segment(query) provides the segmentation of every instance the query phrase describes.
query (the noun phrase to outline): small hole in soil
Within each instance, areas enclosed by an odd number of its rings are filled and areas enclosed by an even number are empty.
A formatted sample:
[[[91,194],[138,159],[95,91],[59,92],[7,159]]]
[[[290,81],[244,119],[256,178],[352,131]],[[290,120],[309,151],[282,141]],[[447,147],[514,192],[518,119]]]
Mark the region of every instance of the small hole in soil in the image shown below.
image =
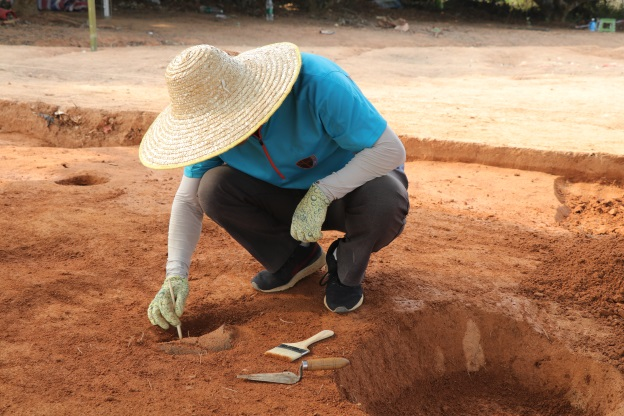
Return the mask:
[[[614,367],[576,354],[526,323],[505,316],[473,309],[463,309],[455,305],[436,306],[431,308],[425,307],[418,311],[397,311],[396,319],[389,320],[392,324],[380,328],[364,339],[350,357],[351,365],[336,373],[337,383],[346,398],[361,405],[368,415],[382,415],[395,414],[420,416],[499,415],[510,416],[609,415],[621,404],[613,397],[620,397],[624,382],[624,376]]]
[[[62,185],[85,186],[89,186],[103,184],[109,181],[107,180],[109,179],[98,176],[89,174],[82,174],[84,175],[79,175],[64,179],[55,181],[56,184]]]

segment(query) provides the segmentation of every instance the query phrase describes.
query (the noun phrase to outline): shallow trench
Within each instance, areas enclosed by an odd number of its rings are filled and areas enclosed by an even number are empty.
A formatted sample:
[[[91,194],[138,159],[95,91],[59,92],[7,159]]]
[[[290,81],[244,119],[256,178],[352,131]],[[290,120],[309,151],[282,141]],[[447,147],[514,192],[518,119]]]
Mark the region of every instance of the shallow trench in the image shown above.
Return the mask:
[[[41,102],[27,103],[0,100],[5,117],[0,129],[0,134],[7,133],[25,135],[26,139],[19,143],[5,143],[0,135],[0,144],[77,148],[89,147],[134,146],[138,145],[157,114],[143,111],[127,111],[113,112],[96,109],[75,107],[65,108]],[[499,167],[542,172],[560,176],[575,181],[602,181],[617,184],[624,184],[624,157],[609,154],[535,150],[526,148],[498,147],[480,143],[464,143],[451,140],[432,140],[406,136],[400,136],[406,148],[408,161],[427,160],[447,162],[475,163]]]
[[[546,336],[536,332],[527,324],[499,314],[447,304],[443,305],[431,305],[417,311],[397,313],[395,318],[364,339],[351,358],[351,365],[337,373],[337,382],[347,400],[360,404],[369,415],[494,415],[507,416],[618,415],[624,413],[624,377],[614,368],[571,352]]]

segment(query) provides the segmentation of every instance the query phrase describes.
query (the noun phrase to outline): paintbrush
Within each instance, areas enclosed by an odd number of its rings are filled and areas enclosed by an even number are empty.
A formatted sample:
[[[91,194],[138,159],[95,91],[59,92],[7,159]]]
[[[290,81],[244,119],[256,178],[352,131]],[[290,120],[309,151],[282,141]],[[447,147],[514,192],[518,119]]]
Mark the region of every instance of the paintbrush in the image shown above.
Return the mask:
[[[264,354],[276,358],[287,361],[293,361],[310,352],[308,348],[311,344],[330,337],[334,335],[334,332],[330,330],[324,330],[303,341],[295,343],[283,343],[265,352]]]

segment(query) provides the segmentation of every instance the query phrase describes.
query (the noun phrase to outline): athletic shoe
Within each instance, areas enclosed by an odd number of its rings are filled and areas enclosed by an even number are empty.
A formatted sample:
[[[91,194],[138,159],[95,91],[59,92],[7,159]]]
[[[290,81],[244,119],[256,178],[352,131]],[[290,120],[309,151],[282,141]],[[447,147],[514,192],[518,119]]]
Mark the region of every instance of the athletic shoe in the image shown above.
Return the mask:
[[[318,243],[313,243],[306,246],[298,245],[294,252],[282,267],[276,273],[270,273],[265,270],[258,273],[251,281],[252,287],[257,290],[263,292],[275,292],[287,290],[292,287],[301,280],[319,270],[325,265],[325,257],[323,251]]]
[[[323,277],[320,282],[321,286],[326,286],[326,294],[324,300],[325,306],[331,311],[337,313],[348,313],[358,308],[363,302],[363,290],[361,285],[355,286],[347,286],[341,283],[338,274],[338,263],[334,255],[334,253],[338,246],[340,239],[333,242],[329,247],[326,258],[328,272]]]

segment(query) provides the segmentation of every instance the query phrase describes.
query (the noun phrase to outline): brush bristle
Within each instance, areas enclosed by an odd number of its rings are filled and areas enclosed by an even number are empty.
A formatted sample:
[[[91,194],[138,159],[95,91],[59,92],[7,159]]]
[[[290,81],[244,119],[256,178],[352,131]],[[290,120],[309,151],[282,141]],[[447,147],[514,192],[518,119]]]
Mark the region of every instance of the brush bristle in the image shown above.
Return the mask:
[[[295,347],[285,344],[283,344],[265,352],[265,355],[280,359],[286,361],[290,362],[295,360],[306,354],[309,351]]]

